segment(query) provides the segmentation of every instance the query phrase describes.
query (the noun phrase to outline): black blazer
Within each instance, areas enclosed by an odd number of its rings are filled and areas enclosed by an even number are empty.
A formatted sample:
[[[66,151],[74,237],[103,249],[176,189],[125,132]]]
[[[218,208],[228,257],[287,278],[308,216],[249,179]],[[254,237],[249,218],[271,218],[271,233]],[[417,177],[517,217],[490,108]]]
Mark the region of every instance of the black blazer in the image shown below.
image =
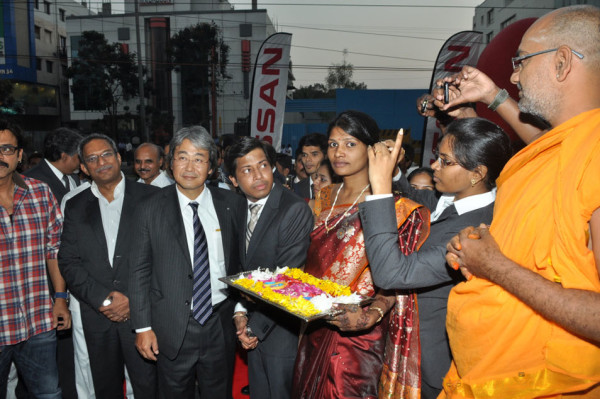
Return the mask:
[[[56,198],[59,205],[60,205],[63,197],[68,191],[61,180],[57,178],[56,174],[51,170],[47,163],[45,159],[40,161],[37,165],[23,173],[24,175],[44,182],[50,186],[52,192]],[[69,175],[75,179],[76,184],[79,184],[79,180],[77,176]]]
[[[192,266],[175,184],[164,188],[140,206],[135,217],[135,239],[130,258],[130,304],[131,318],[135,329],[151,327],[156,335],[161,353],[171,359],[175,358],[183,342],[190,314],[193,281]],[[240,196],[230,191],[206,185],[211,194],[221,229],[227,275],[235,274],[240,272],[238,237],[242,215],[245,210],[245,200]],[[231,339],[236,339],[233,333]],[[226,320],[231,324],[231,319]]]
[[[240,252],[244,271],[253,270],[259,267],[273,270],[277,267],[287,266],[291,268],[302,267],[306,261],[308,248],[310,244],[310,235],[314,222],[312,212],[305,201],[277,183],[275,183],[253,232],[247,253],[245,249],[245,237],[247,225],[247,206],[243,218],[245,228],[240,230]],[[263,342],[280,320],[275,320],[283,314],[274,310],[274,308],[265,306],[255,311],[250,312],[249,325],[257,337]]]
[[[159,189],[155,187],[126,180],[124,197],[112,268],[108,258],[108,251],[98,201],[89,188],[83,191],[68,201],[65,208],[65,219],[58,256],[59,267],[69,289],[81,302],[82,322],[88,327],[96,329],[107,329],[112,322],[97,310],[111,291],[118,291],[129,297],[129,280],[128,259],[133,240],[133,216],[136,205]]]
[[[310,178],[306,178],[299,181],[299,182],[294,185],[293,189],[296,194],[302,198],[306,199],[310,199],[311,197]]]
[[[421,366],[423,382],[441,391],[443,378],[450,366],[451,356],[445,326],[448,296],[453,286],[464,280],[461,274],[447,266],[445,259],[447,242],[462,229],[469,226],[477,226],[481,223],[491,223],[494,203],[459,216],[454,205],[449,206],[431,226],[430,234],[419,251],[407,256],[403,255],[398,248],[398,238],[393,197],[360,203],[359,207],[365,241],[365,245],[374,282],[378,287],[386,289],[416,289],[419,312],[420,332],[422,353]],[[437,199],[433,191],[415,189],[403,187],[406,193],[417,191],[413,195],[434,210]]]

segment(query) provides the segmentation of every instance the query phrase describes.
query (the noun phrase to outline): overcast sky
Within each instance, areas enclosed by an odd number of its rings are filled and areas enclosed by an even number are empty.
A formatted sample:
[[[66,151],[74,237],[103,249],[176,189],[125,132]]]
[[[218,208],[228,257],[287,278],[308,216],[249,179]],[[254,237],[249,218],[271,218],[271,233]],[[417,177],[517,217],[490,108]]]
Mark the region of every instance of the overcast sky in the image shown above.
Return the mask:
[[[483,0],[424,0],[420,1],[390,0],[258,0],[258,8],[267,10],[278,31],[293,33],[291,56],[294,67],[293,72],[296,78],[295,87],[324,82],[328,65],[343,62],[343,50],[347,49],[347,61],[355,66],[354,81],[365,82],[370,89],[428,88],[431,77],[431,68],[444,41],[454,33],[464,30],[471,30],[475,6],[480,4]],[[228,0],[238,9],[251,9],[251,0]]]

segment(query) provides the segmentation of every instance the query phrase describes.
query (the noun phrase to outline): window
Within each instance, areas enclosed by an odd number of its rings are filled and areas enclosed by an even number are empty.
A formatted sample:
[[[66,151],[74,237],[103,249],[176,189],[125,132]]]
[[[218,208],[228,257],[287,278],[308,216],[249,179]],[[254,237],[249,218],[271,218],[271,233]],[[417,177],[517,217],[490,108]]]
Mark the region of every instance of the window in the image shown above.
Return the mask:
[[[488,43],[489,44],[493,38],[494,34],[494,32],[492,31],[486,34],[486,43]]]
[[[66,13],[64,9],[59,9],[59,15],[60,21],[63,21],[63,23],[66,19]]]
[[[44,29],[44,41],[48,43],[52,43],[52,31],[48,30],[49,29]]]
[[[489,24],[493,23],[494,19],[494,10],[492,7],[487,13],[487,22],[488,26]]]
[[[42,69],[42,60],[40,58],[36,58],[36,67],[37,71],[41,71]]]
[[[49,15],[51,14],[51,3],[47,1],[44,1],[44,12]]]
[[[118,28],[117,31],[118,35],[118,39],[119,41],[123,41],[130,40],[130,29],[126,27],[122,28]]]
[[[514,22],[515,22],[516,18],[516,14],[512,15],[512,16],[501,23],[501,29],[507,28],[506,27]]]
[[[46,70],[48,73],[52,73],[53,71],[53,62],[48,60],[46,62]]]
[[[35,9],[39,9],[39,0],[34,0],[34,5]]]
[[[59,36],[59,42],[60,50],[62,51],[66,51],[66,37],[62,36]]]
[[[481,26],[483,26],[484,22],[484,15],[481,15],[480,22]]]
[[[41,28],[39,26],[35,25],[34,27],[35,37],[37,39],[41,39]]]

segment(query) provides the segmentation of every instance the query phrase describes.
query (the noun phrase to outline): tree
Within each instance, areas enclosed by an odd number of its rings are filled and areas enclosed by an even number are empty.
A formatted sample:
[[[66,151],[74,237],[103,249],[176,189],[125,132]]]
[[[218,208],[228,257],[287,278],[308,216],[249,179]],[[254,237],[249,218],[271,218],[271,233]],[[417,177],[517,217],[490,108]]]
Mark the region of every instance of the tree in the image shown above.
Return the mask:
[[[294,99],[312,99],[335,98],[335,90],[340,88],[358,90],[366,90],[367,88],[366,83],[357,83],[352,80],[354,67],[346,61],[347,51],[345,48],[343,62],[340,64],[332,64],[328,69],[328,73],[325,81],[325,85],[318,83],[307,86],[302,86],[294,91]]]
[[[354,66],[346,61],[347,53],[347,49],[344,49],[343,63],[339,64],[332,64],[328,69],[328,74],[325,81],[328,90],[333,90],[343,88],[357,90],[363,90],[368,88],[364,82],[357,83],[352,80],[353,74]]]
[[[226,70],[228,61],[229,47],[222,40],[218,26],[214,23],[202,23],[184,29],[176,34],[171,38],[168,50],[173,66],[180,73],[182,92],[182,121],[184,125],[199,124],[210,130],[211,113],[209,107],[213,83],[215,89],[213,95],[215,95],[219,85],[219,79],[229,79]]]
[[[67,76],[73,80],[71,88],[73,96],[75,110],[90,110],[106,112],[109,118],[110,129],[114,138],[117,132],[116,121],[119,104],[138,95],[138,77],[136,61],[136,56],[125,51],[122,45],[118,43],[109,44],[103,34],[95,31],[84,31],[80,40],[77,57],[73,59],[72,64],[67,71]]]
[[[9,80],[0,79],[0,114],[9,114],[13,115],[19,113],[14,108],[15,100],[12,94],[13,92],[13,81]]]

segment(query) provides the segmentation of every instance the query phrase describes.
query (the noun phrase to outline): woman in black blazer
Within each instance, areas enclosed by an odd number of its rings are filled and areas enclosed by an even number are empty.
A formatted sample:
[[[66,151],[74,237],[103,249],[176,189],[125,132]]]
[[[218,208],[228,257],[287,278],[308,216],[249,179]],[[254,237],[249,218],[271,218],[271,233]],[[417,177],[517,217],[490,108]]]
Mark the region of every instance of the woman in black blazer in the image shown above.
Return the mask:
[[[463,279],[460,273],[447,266],[445,259],[447,242],[462,229],[468,226],[491,223],[495,193],[495,181],[511,154],[509,137],[496,125],[482,118],[466,118],[452,122],[440,144],[437,159],[432,165],[436,189],[443,194],[438,200],[434,191],[413,189],[403,175],[399,184],[406,196],[427,206],[431,212],[430,235],[419,251],[406,256],[399,250],[391,191],[392,175],[400,149],[402,137],[398,136],[395,147],[391,152],[384,143],[377,143],[369,152],[369,175],[373,194],[383,194],[359,205],[364,230],[365,244],[375,285],[384,289],[416,290],[419,313],[421,352],[421,398],[436,398],[442,388],[442,382],[451,362],[451,355],[445,328],[447,299],[452,287]]]

